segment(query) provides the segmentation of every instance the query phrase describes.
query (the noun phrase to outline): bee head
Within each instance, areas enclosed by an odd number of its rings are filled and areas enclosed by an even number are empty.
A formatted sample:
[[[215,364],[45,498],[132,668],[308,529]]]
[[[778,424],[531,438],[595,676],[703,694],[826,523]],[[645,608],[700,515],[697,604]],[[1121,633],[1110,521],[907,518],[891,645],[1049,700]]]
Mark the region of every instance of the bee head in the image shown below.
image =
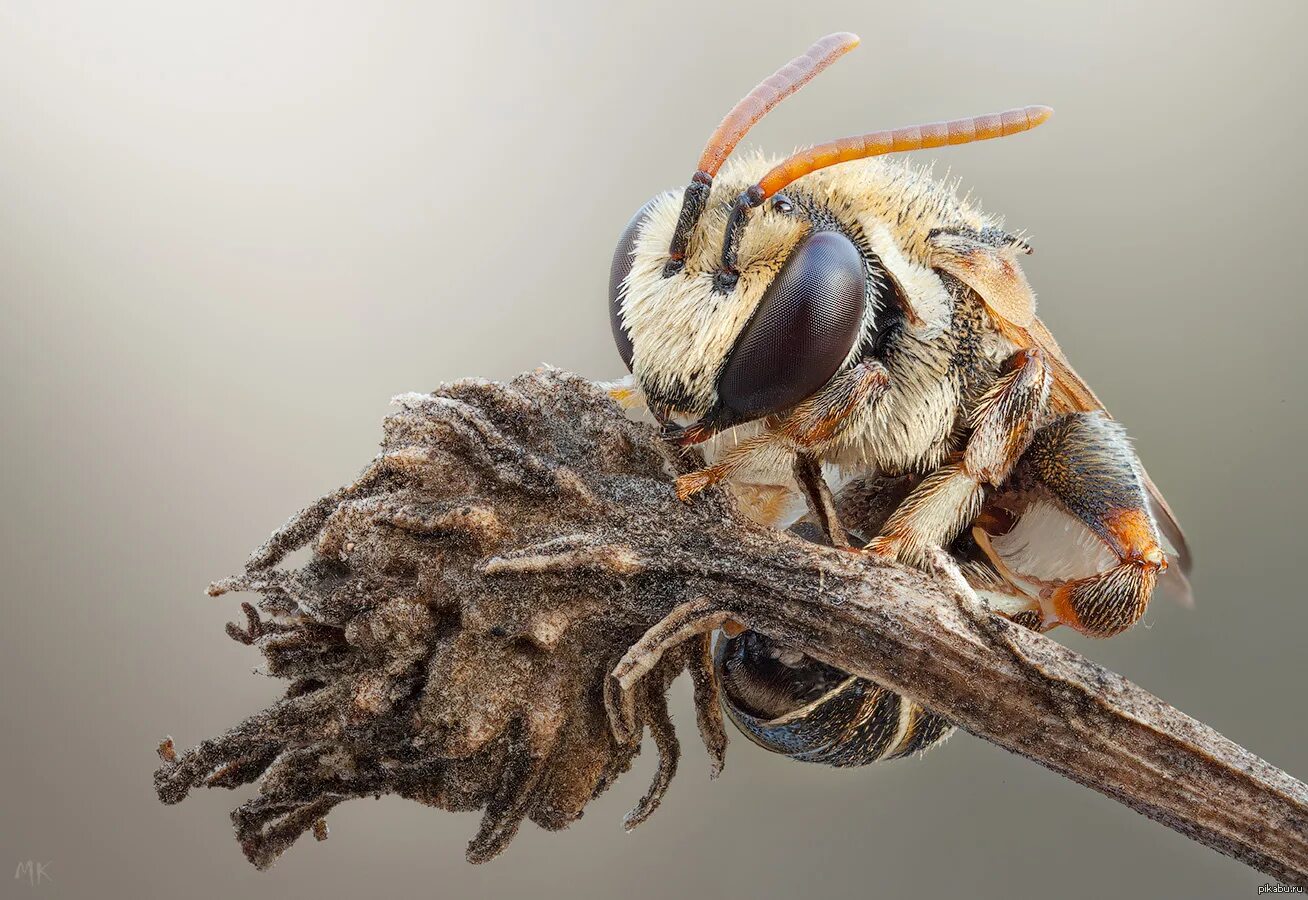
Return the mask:
[[[806,199],[777,196],[759,210],[739,243],[736,271],[724,278],[720,250],[741,176],[736,172],[759,169],[757,163],[734,167],[713,191],[684,256],[674,264],[668,249],[679,219],[681,199],[675,192],[657,196],[637,211],[621,235],[610,272],[610,309],[615,341],[625,362],[635,373],[652,408],[699,418],[716,430],[760,418],[798,404],[820,388],[847,362],[865,326],[869,305],[876,308],[881,285],[856,237],[817,217]]]
[[[756,87],[729,112],[712,135],[685,190],[658,195],[637,211],[620,235],[610,273],[610,318],[617,349],[656,413],[695,416],[699,421],[677,434],[683,444],[703,440],[719,430],[786,410],[811,396],[857,356],[864,339],[874,336],[883,291],[889,286],[864,242],[802,193],[781,193],[797,179],[830,165],[889,153],[997,137],[1037,126],[1052,112],[1043,107],[846,138],[802,151],[769,168],[759,160],[735,164],[717,177],[727,158],[755,121],[858,43],[857,36],[841,32],[823,38]]]

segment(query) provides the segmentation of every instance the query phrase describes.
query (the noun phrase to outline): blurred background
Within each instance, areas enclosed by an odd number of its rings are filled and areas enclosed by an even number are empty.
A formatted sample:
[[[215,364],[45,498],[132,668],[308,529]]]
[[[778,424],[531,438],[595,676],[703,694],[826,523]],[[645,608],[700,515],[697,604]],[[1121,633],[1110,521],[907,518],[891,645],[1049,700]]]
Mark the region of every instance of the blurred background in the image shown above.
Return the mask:
[[[259,656],[223,636],[240,598],[202,596],[290,513],[352,477],[374,453],[389,396],[471,374],[502,379],[544,361],[602,379],[620,374],[605,310],[609,259],[622,224],[654,192],[683,183],[719,116],[758,80],[826,31],[855,30],[864,45],[755,128],[748,144],[779,152],[844,134],[1041,102],[1059,111],[1049,126],[1019,139],[938,151],[937,162],[1036,243],[1027,267],[1045,318],[1079,369],[1123,422],[1187,528],[1198,558],[1194,611],[1156,603],[1141,626],[1110,642],[1062,638],[1299,777],[1308,776],[1301,529],[1308,488],[1297,462],[1306,442],[1302,238],[1306,4],[1301,1],[1234,3],[708,2],[503,4],[91,3],[0,3],[0,511],[0,712],[0,894],[81,897],[475,896],[552,898],[697,896],[1246,897],[1270,880],[1090,792],[965,734],[921,758],[846,772],[789,762],[736,739],[716,784],[694,736],[662,810],[632,836],[619,823],[646,787],[652,752],[569,831],[550,835],[528,825],[506,855],[480,868],[462,860],[478,820],[393,799],[345,804],[332,814],[330,842],[301,841],[267,874],[249,868],[231,837],[231,793],[201,790],[180,807],[161,807],[151,789],[155,745],[167,733],[187,747],[265,706],[285,685],[252,672]],[[38,888],[8,875],[26,860],[47,864]],[[689,722],[688,685],[679,683],[675,713]]]

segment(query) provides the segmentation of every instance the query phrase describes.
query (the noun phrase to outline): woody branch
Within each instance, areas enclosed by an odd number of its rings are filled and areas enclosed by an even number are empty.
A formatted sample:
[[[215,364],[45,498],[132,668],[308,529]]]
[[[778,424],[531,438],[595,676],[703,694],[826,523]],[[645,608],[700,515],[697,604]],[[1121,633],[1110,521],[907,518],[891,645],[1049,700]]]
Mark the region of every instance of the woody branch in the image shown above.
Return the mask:
[[[686,504],[676,500],[672,478],[695,467],[644,426],[626,420],[599,390],[578,377],[543,370],[504,384],[460,382],[428,395],[409,395],[386,421],[382,453],[357,481],[300,512],[251,557],[245,573],[210,589],[258,591],[264,617],[248,604],[246,627],[228,626],[232,638],[259,647],[272,673],[291,679],[286,699],[182,755],[166,740],[155,783],[162,801],[177,802],[193,787],[258,784],[259,794],[233,812],[238,838],[251,862],[265,868],[306,830],[324,838],[326,812],[345,799],[391,792],[446,809],[484,809],[483,826],[468,848],[469,859],[482,862],[505,848],[523,819],[562,829],[631,765],[647,727],[661,759],[654,782],[627,822],[632,828],[654,811],[676,769],[679,746],[666,711],[666,689],[682,670],[694,676],[698,727],[717,769],[726,742],[708,655],[708,632],[729,618],[911,698],[969,731],[1108,796],[1193,839],[1292,885],[1308,886],[1308,787],[1202,724],[1071,650],[989,612],[942,556],[931,571],[913,570],[813,544],[752,524],[716,489]],[[299,570],[277,568],[288,553],[307,544],[314,554]]]

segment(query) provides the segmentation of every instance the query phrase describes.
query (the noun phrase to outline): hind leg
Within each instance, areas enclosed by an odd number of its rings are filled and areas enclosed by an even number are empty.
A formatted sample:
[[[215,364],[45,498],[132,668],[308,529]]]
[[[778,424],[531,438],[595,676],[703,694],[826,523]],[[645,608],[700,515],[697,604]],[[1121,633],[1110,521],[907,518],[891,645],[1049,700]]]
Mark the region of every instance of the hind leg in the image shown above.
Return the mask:
[[[1091,637],[1108,637],[1126,630],[1142,616],[1152,595],[1159,570],[1159,564],[1131,559],[1094,577],[1074,580],[1056,589],[1050,599],[1050,609],[1045,612],[1046,623],[1052,618]]]
[[[1148,503],[1137,460],[1121,426],[1099,413],[1068,414],[1039,430],[1014,471],[1011,488],[994,501],[1016,513],[1016,524],[1003,535],[978,535],[992,557],[1014,579],[1038,590],[1045,626],[1062,623],[1090,636],[1105,637],[1125,631],[1144,614],[1159,573],[1168,566],[1157,527],[1148,511]]]

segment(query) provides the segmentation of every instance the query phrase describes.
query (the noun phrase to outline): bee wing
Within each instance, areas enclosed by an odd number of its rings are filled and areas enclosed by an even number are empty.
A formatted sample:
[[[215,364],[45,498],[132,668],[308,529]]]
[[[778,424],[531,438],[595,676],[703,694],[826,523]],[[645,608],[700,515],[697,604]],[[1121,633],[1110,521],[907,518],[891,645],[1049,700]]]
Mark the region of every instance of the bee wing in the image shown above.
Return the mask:
[[[1160,529],[1163,538],[1171,544],[1180,568],[1187,575],[1192,569],[1192,556],[1185,536],[1175,516],[1166,500],[1141,465],[1140,473],[1148,494],[1150,509]]]
[[[1107,414],[1105,406],[1090,387],[1074,370],[1052,334],[1039,318],[1034,318],[1026,328],[1014,329],[1016,333],[1005,335],[1021,346],[1035,346],[1044,351],[1051,376],[1051,400],[1054,410],[1059,413],[1101,411]]]
[[[1016,258],[1018,253],[1030,253],[1030,247],[1024,242],[995,228],[980,232],[969,229],[939,229],[930,236],[930,267],[950,273],[977,293],[995,315],[1018,327],[1027,328],[1035,321],[1036,297]]]
[[[1141,464],[1140,475],[1146,489],[1149,509],[1166,544],[1170,544],[1171,555],[1175,563],[1164,572],[1158,582],[1158,589],[1165,595],[1186,608],[1192,608],[1194,604],[1193,594],[1188,577],[1193,565],[1193,559],[1185,536],[1173,511]]]

